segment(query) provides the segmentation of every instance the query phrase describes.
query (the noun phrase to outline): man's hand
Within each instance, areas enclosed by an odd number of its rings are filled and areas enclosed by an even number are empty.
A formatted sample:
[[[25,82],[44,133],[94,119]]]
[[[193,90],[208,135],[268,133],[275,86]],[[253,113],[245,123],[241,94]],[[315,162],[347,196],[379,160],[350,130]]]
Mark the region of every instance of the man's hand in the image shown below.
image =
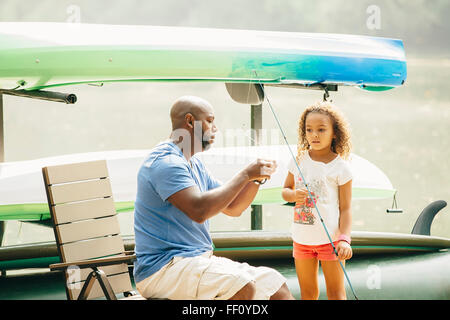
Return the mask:
[[[248,177],[249,182],[250,181],[255,180],[259,180],[270,179],[271,175],[276,171],[277,166],[276,161],[272,160],[258,159],[252,163],[245,168],[244,171]]]

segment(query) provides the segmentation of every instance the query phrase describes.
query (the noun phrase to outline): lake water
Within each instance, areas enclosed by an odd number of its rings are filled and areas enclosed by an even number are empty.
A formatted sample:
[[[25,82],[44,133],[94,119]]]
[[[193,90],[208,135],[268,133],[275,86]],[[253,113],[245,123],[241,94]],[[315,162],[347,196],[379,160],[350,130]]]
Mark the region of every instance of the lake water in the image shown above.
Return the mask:
[[[447,85],[450,73],[450,60],[422,60],[409,58],[408,63],[408,79],[403,87],[384,92],[368,92],[353,88],[340,88],[338,92],[331,92],[331,100],[343,110],[352,127],[353,152],[367,159],[384,171],[398,191],[397,198],[398,206],[405,211],[401,214],[388,214],[385,209],[391,207],[393,199],[353,201],[353,230],[410,233],[416,219],[424,207],[434,200],[450,200],[450,96]],[[217,125],[222,132],[233,129],[248,129],[250,125],[250,107],[233,102],[227,93],[224,85],[219,83],[130,83],[126,84],[106,84],[102,87],[86,86],[62,87],[57,91],[77,93],[78,103],[71,105],[4,96],[5,140],[5,151],[6,161],[26,160],[70,153],[125,149],[149,149],[169,135],[170,131],[169,109],[174,100],[182,95],[198,95],[210,101],[215,109]],[[310,90],[267,87],[266,90],[291,144],[295,144],[297,140],[297,120],[303,109],[308,105],[322,98],[322,92]],[[26,223],[9,221],[3,245],[53,240],[53,233],[51,229]],[[269,204],[263,208],[263,229],[268,230],[289,230],[292,208]],[[211,231],[250,230],[250,209],[239,218],[229,218],[223,214],[211,219]],[[450,211],[447,206],[436,217],[431,230],[432,235],[450,237]],[[132,213],[119,214],[123,234],[133,234]],[[266,103],[263,108],[263,127],[269,130],[278,128]],[[217,146],[230,146],[229,141],[223,140]],[[250,145],[250,139],[242,139],[239,144]],[[269,141],[270,144],[279,144],[283,141]]]

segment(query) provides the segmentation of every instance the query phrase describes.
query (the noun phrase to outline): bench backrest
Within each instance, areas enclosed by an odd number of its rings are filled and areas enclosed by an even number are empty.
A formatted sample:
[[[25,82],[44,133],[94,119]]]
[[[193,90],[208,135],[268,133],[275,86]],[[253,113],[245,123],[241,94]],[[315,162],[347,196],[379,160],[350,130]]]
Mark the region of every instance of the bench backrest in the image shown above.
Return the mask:
[[[42,169],[50,212],[52,219],[58,251],[62,262],[71,262],[119,255],[125,252],[113,199],[106,161],[95,161],[46,167]],[[117,293],[133,290],[127,264],[123,264],[103,267],[99,268],[106,273],[113,289]],[[65,273],[67,295],[68,299],[76,299],[91,269],[69,268]],[[101,297],[103,293],[97,280],[88,298],[91,299]]]

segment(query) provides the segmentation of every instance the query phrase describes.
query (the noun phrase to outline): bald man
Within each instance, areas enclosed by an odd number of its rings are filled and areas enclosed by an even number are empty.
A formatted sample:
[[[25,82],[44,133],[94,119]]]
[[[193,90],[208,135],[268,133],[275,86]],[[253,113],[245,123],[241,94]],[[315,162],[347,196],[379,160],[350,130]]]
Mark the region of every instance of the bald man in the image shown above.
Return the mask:
[[[134,275],[137,289],[145,298],[180,299],[293,299],[286,284],[286,279],[276,270],[265,267],[255,267],[213,255],[212,241],[209,232],[209,218],[221,213],[235,217],[240,216],[253,200],[258,190],[261,180],[269,178],[276,168],[275,161],[258,160],[250,164],[224,184],[216,180],[195,155],[209,148],[214,141],[217,130],[213,108],[207,101],[198,97],[185,96],[178,99],[171,108],[172,131],[169,140],[158,144],[146,159],[138,173],[138,187],[135,205],[135,249],[137,258],[134,268]]]

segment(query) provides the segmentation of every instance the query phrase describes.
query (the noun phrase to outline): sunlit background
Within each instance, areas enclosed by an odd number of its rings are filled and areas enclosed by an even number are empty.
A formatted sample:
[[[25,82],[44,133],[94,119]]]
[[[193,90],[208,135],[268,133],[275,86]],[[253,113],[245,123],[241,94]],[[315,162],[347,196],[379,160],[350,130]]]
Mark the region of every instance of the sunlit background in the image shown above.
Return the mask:
[[[398,38],[404,41],[407,58],[408,76],[405,86],[384,92],[368,92],[353,88],[341,88],[330,97],[345,113],[352,127],[354,152],[372,162],[385,172],[398,192],[397,197],[398,206],[403,209],[403,214],[387,214],[386,209],[392,206],[392,199],[353,202],[353,230],[410,233],[416,219],[424,207],[434,200],[450,200],[450,93],[447,85],[450,76],[449,33],[450,4],[447,0],[409,1],[303,1],[299,0],[211,1],[152,0],[68,1],[54,0],[28,1],[2,0],[0,4],[0,21],[42,21],[53,22],[154,25],[326,33],[340,33]],[[74,105],[70,105],[4,96],[5,161],[29,160],[43,157],[82,152],[127,149],[149,149],[170,134],[169,109],[174,100],[181,95],[198,95],[210,101],[215,109],[219,130],[250,129],[250,107],[232,102],[222,83],[115,83],[101,87],[83,86],[63,87],[58,91],[76,93],[79,101]],[[322,92],[268,87],[266,91],[274,106],[291,144],[295,144],[297,139],[297,118],[306,106],[322,98]],[[53,240],[51,229],[10,221],[7,225],[4,245],[28,242]],[[291,220],[291,208],[277,205],[264,206],[263,229],[288,231]],[[211,231],[250,230],[250,213],[248,209],[241,217],[236,219],[220,215],[211,220]],[[436,218],[431,229],[431,235],[450,237],[450,211],[447,206]],[[263,127],[268,130],[278,129],[271,113],[264,104],[263,111]],[[120,214],[123,234],[132,234],[132,212]],[[239,142],[250,146],[250,138]],[[277,145],[283,141],[268,141]]]

